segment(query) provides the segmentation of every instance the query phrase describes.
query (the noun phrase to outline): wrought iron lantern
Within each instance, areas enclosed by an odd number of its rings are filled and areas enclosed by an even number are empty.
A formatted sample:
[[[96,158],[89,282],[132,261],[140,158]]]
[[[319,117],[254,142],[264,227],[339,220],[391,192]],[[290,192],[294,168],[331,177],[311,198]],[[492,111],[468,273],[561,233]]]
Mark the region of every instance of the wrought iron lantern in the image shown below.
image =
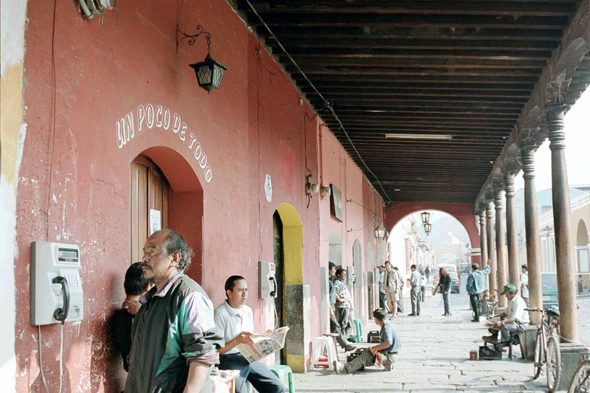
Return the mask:
[[[429,236],[430,233],[432,229],[432,224],[428,223],[425,223],[424,226],[424,230],[427,236]]]
[[[425,211],[426,212],[421,213],[422,220],[423,224],[429,223],[430,213]]]
[[[227,68],[212,58],[210,54],[211,42],[212,35],[208,32],[204,31],[202,24],[197,27],[198,32],[193,35],[187,35],[178,28],[176,29],[183,37],[179,40],[177,39],[177,47],[183,39],[188,39],[188,43],[192,46],[200,35],[205,34],[207,42],[207,48],[208,52],[206,58],[201,62],[190,64],[189,66],[195,70],[195,72],[199,86],[209,92],[219,87],[224,72]]]
[[[381,225],[377,226],[374,231],[375,237],[377,239],[385,239],[388,235],[388,231]]]

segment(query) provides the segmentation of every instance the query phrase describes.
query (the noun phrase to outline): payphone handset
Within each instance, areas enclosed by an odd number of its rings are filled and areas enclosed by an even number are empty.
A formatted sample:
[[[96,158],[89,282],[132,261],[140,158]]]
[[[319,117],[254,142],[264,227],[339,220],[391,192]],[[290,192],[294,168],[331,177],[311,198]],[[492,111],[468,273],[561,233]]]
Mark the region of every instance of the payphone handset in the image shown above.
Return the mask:
[[[276,267],[274,263],[270,262],[259,261],[259,297],[262,298],[277,297],[277,283],[275,275],[276,275]]]
[[[31,325],[44,325],[82,320],[84,311],[82,282],[80,276],[81,260],[79,247],[74,245],[46,242],[31,242],[31,249]]]

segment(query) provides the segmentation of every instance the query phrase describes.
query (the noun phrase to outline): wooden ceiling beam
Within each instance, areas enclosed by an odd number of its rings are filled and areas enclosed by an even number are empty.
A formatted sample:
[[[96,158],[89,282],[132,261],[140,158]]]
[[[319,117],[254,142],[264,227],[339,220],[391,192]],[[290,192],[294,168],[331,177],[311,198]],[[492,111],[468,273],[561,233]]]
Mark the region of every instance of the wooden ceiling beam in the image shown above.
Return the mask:
[[[327,12],[320,15],[308,13],[272,14],[262,13],[260,14],[267,25],[271,27],[277,26],[290,27],[349,27],[353,26],[388,27],[433,28],[433,27],[464,28],[525,29],[532,29],[561,30],[569,24],[568,16],[555,17],[551,16],[528,16],[515,18],[511,16],[477,15],[419,15],[413,14],[379,15],[360,12],[353,14],[332,14]],[[248,23],[255,27],[262,24],[254,12],[247,12]]]
[[[369,75],[340,75],[336,74],[316,75],[310,75],[310,80],[315,84],[338,82],[340,84],[346,85],[349,84],[381,83],[432,84],[435,88],[439,83],[458,84],[509,85],[520,84],[535,84],[538,80],[538,75],[526,76],[515,76],[505,75],[501,78],[494,76],[478,75],[480,76],[458,75],[452,75],[441,73],[437,75],[405,75],[402,79],[397,76]],[[291,77],[296,81],[299,86],[309,86],[300,73],[292,73]]]
[[[466,1],[422,2],[397,0],[393,2],[388,0],[352,1],[325,0],[312,2],[305,0],[289,0],[289,2],[271,0],[260,3],[254,3],[257,11],[268,15],[277,14],[290,14],[294,13],[301,14],[356,14],[360,13],[382,15],[405,15],[409,14],[416,15],[470,15],[513,16],[517,17],[528,16],[558,17],[565,16],[571,16],[576,10],[575,1],[554,2],[534,1],[525,2],[503,1],[488,2]],[[243,7],[242,10],[249,10],[249,7]]]

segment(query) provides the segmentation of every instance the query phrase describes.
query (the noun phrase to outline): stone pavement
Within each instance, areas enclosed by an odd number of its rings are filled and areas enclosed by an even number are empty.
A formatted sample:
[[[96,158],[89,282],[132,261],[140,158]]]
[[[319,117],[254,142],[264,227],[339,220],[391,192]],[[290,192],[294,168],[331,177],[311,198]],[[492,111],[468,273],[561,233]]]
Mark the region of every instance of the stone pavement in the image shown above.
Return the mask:
[[[423,392],[492,392],[547,391],[544,374],[536,381],[532,381],[533,362],[520,360],[520,350],[514,346],[515,360],[509,361],[506,353],[502,361],[469,361],[469,350],[477,350],[482,343],[481,336],[488,333],[486,328],[478,323],[470,322],[471,316],[467,296],[463,290],[461,294],[451,295],[453,316],[443,317],[442,299],[440,295],[428,299],[423,304],[422,315],[418,317],[401,316],[393,320],[402,341],[402,349],[394,370],[390,372],[381,371],[374,367],[369,367],[364,371],[353,375],[339,374],[323,370],[294,375],[296,392],[387,392],[400,391]],[[373,322],[364,328],[365,340],[367,331],[379,329]],[[340,361],[345,361],[345,353],[339,352]],[[366,348],[370,344],[358,344]],[[406,306],[409,310],[409,303],[406,299]]]

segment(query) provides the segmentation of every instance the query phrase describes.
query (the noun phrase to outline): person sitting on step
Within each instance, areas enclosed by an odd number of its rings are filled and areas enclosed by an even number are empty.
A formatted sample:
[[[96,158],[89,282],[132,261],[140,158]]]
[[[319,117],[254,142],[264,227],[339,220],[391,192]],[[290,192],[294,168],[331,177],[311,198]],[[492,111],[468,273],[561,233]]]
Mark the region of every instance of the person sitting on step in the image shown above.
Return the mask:
[[[368,348],[359,356],[350,362],[343,364],[339,363],[335,371],[338,373],[343,372],[351,374],[361,370],[364,366],[383,365],[386,371],[391,371],[401,349],[401,342],[397,331],[391,323],[385,320],[387,315],[384,309],[380,308],[373,311],[374,321],[381,328],[380,335],[380,344]]]

